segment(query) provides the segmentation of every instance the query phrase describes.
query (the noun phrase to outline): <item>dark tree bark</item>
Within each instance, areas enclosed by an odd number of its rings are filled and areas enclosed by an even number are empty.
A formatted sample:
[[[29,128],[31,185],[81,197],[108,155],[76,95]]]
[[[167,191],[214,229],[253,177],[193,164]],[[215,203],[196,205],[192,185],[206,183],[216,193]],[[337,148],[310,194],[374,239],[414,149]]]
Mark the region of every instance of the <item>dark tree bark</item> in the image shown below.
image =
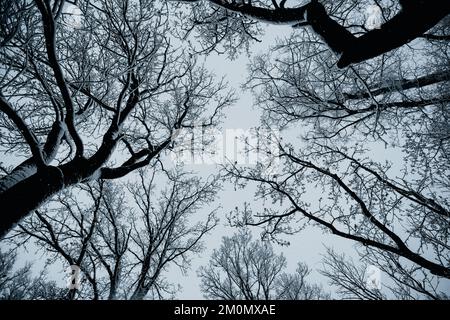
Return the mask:
[[[54,194],[69,186],[77,183],[88,177],[93,173],[87,164],[87,160],[75,160],[61,167],[49,166],[39,170],[34,174],[27,178],[19,182],[4,192],[0,194],[0,201],[2,208],[2,215],[0,221],[0,237],[2,237],[15,225],[22,219],[35,209],[51,198]]]
[[[63,189],[64,185],[62,172],[57,167],[49,167],[16,184],[15,186],[0,194],[0,201],[2,208],[2,213],[0,221],[0,237],[2,237],[15,225],[32,210],[37,208],[47,199],[57,192]]]

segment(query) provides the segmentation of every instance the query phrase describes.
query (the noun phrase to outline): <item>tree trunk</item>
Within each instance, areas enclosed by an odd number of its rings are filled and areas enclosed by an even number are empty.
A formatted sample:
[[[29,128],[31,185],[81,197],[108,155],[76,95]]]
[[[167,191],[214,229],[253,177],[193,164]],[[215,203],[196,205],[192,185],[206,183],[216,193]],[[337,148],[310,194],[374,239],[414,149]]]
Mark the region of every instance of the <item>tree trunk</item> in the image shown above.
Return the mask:
[[[50,166],[17,183],[11,188],[0,194],[0,204],[2,211],[0,222],[0,238],[6,235],[7,232],[18,223],[33,210],[37,208],[54,194],[64,188],[64,177],[62,171],[56,167]]]
[[[2,209],[0,221],[0,238],[4,237],[8,231],[34,210],[50,199],[54,194],[91,177],[98,168],[92,165],[89,160],[83,158],[79,158],[58,167],[52,166],[48,166],[16,184],[7,190],[0,194],[0,208]]]

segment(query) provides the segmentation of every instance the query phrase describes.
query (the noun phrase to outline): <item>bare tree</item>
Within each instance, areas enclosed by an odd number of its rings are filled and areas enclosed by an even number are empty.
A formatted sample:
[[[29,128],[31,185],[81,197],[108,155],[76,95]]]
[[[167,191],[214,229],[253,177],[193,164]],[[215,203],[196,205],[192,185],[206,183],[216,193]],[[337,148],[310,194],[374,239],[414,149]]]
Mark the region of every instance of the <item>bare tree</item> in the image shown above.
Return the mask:
[[[226,174],[240,186],[253,182],[259,186],[255,196],[278,205],[254,213],[247,207],[235,214],[235,223],[262,227],[264,236],[280,241],[287,235],[299,232],[307,226],[316,226],[326,232],[355,242],[362,261],[382,268],[396,286],[390,288],[391,296],[436,298],[445,297],[439,290],[439,284],[446,285],[450,276],[448,255],[449,197],[449,103],[448,42],[443,39],[429,42],[426,46],[404,47],[343,70],[334,67],[328,48],[304,29],[276,45],[270,54],[257,57],[249,67],[251,72],[247,86],[254,91],[257,103],[263,110],[263,121],[265,125],[287,131],[294,130],[301,140],[279,141],[279,151],[269,155],[280,161],[279,170],[268,175],[264,168],[269,164],[260,163],[257,168],[248,170],[231,165],[224,169]],[[257,146],[251,146],[255,151],[269,154],[272,150],[259,150]],[[377,154],[385,152],[387,157],[380,161]]]
[[[332,296],[325,292],[320,285],[308,283],[306,278],[311,274],[311,269],[305,264],[300,262],[297,267],[296,272],[292,274],[288,273],[282,273],[279,277],[276,284],[276,295],[277,299],[284,300],[307,300],[328,299]]]
[[[70,299],[127,299],[140,300],[146,298],[156,299],[174,295],[177,287],[163,276],[170,266],[178,266],[184,273],[189,269],[190,256],[202,250],[202,237],[217,225],[215,210],[210,211],[204,218],[195,223],[191,222],[192,217],[200,208],[214,200],[218,185],[216,179],[203,182],[199,179],[178,171],[168,172],[166,177],[167,187],[159,189],[154,180],[163,181],[165,175],[154,171],[149,175],[140,170],[137,181],[129,184],[126,192],[119,187],[108,183],[102,183],[96,186],[78,187],[61,195],[49,211],[39,213],[25,220],[10,240],[15,242],[36,243],[52,263],[59,261],[66,266],[77,265],[83,273],[83,284],[80,290],[76,288],[67,293]],[[84,192],[92,198],[83,206],[78,200]]]
[[[6,46],[15,36],[19,29],[21,22],[22,16],[27,10],[28,5],[26,1],[20,0],[21,1],[7,2],[5,1],[0,4],[0,23],[2,26],[0,33],[0,48]]]
[[[263,227],[263,237],[280,242],[310,225],[355,243],[363,264],[374,264],[390,277],[388,292],[375,292],[362,287],[363,269],[330,250],[325,261],[332,284],[342,281],[341,292],[345,297],[383,299],[387,297],[443,299],[448,297],[439,289],[450,280],[449,239],[450,195],[449,31],[450,2],[441,0],[311,1],[288,9],[285,0],[231,1],[226,0],[142,1],[123,0],[76,1],[80,16],[69,9],[69,0],[33,0],[0,3],[0,152],[2,159],[0,166],[0,238],[18,224],[9,239],[17,244],[33,240],[50,257],[48,261],[79,266],[85,275],[83,289],[68,291],[67,299],[129,299],[158,298],[175,293],[174,286],[162,276],[173,263],[186,270],[190,254],[201,251],[201,239],[217,222],[211,211],[202,223],[191,225],[186,218],[212,200],[218,187],[215,180],[204,182],[180,172],[166,172],[162,159],[175,145],[182,128],[217,126],[223,110],[235,100],[232,92],[197,63],[196,56],[214,51],[228,53],[232,57],[258,39],[264,29],[258,21],[288,24],[298,29],[274,46],[270,53],[254,58],[246,88],[254,92],[257,105],[263,110],[262,126],[299,132],[301,141],[293,143],[280,140],[278,152],[259,146],[248,146],[274,160],[249,169],[232,164],[224,168],[225,177],[242,187],[251,182],[257,186],[256,198],[273,202],[256,214],[247,205],[230,218],[236,225]],[[215,251],[212,265],[201,270],[206,295],[228,299],[307,299],[324,297],[320,288],[305,283],[309,269],[300,264],[296,274],[278,276],[286,262],[268,246],[252,242],[247,233],[223,241],[230,252]],[[381,15],[381,28],[367,29],[363,12],[368,5],[376,5]],[[382,144],[388,150],[402,155],[390,162],[378,161],[374,152]],[[121,185],[107,182],[128,176],[138,178],[124,191]],[[9,286],[10,297],[37,296]],[[17,271],[19,281],[30,281],[29,267]],[[215,267],[226,269],[228,278],[222,279]],[[199,38],[191,45],[186,41],[195,31]],[[279,162],[279,172],[265,170]],[[148,175],[140,171],[147,167],[157,170]],[[247,247],[257,250],[258,256],[246,251]],[[340,56],[337,65],[332,50]]]
[[[159,290],[162,286],[161,275],[169,265],[174,264],[181,268],[185,273],[188,269],[190,264],[189,256],[202,250],[202,237],[217,225],[216,210],[211,211],[197,223],[193,224],[188,223],[191,216],[204,206],[209,205],[214,199],[218,188],[217,179],[204,182],[194,176],[189,178],[186,174],[168,175],[170,185],[162,196],[156,203],[152,204],[149,198],[151,194],[152,183],[146,183],[143,176],[141,176],[141,183],[132,188],[136,203],[139,207],[139,215],[143,225],[139,227],[136,222],[132,227],[136,232],[132,234],[134,257],[131,262],[136,270],[136,281],[132,284],[133,290],[130,299],[142,299],[150,290],[154,291],[153,295],[159,298],[160,294]]]
[[[26,299],[33,300],[60,299],[64,299],[65,296],[64,289],[57,286],[55,282],[47,281],[45,272],[41,273],[38,277],[32,277],[32,268],[31,264],[27,264],[23,267],[14,270],[14,266],[17,254],[13,251],[9,251],[7,252],[0,252],[0,299],[5,300],[22,300]]]
[[[88,181],[118,179],[137,169],[153,164],[160,154],[171,146],[177,129],[200,122],[206,126],[217,124],[223,108],[233,101],[231,94],[224,91],[225,83],[215,82],[205,69],[196,66],[195,58],[185,50],[171,45],[171,25],[167,15],[167,6],[164,2],[146,1],[142,2],[107,0],[97,2],[77,1],[82,14],[77,27],[67,21],[64,0],[47,1],[36,0],[21,16],[19,27],[12,38],[1,48],[0,62],[3,72],[0,81],[1,139],[2,152],[11,152],[15,159],[12,168],[5,168],[0,183],[0,204],[6,214],[1,216],[0,231],[1,237],[24,217],[64,188]],[[116,166],[117,159],[122,159],[122,163]],[[12,4],[10,10],[19,10]]]
[[[310,272],[309,268],[305,264],[299,263],[296,274],[289,274],[281,272],[286,268],[286,257],[276,254],[268,242],[253,241],[250,232],[242,230],[231,237],[224,237],[221,247],[213,252],[211,259],[208,265],[199,269],[199,276],[202,282],[201,288],[206,298],[214,299],[235,300],[306,299],[323,299],[328,297],[319,286],[307,283],[306,279]]]
[[[385,298],[381,291],[375,287],[371,288],[367,286],[366,269],[364,265],[357,266],[351,259],[346,260],[346,256],[344,254],[340,255],[336,253],[332,250],[328,249],[327,254],[324,259],[324,268],[321,272],[329,278],[330,284],[337,287],[337,292],[345,299],[381,300]]]
[[[246,1],[208,0],[213,12],[209,14],[209,17],[215,15],[216,19],[208,19],[208,13],[203,15],[204,20],[195,19],[193,24],[203,26],[208,25],[216,29],[216,41],[220,42],[226,40],[225,32],[235,32],[237,28],[226,28],[237,19],[243,19],[229,13],[236,13],[246,18],[276,24],[286,24],[296,27],[310,26],[314,33],[320,36],[329,48],[340,55],[337,66],[343,68],[355,63],[362,62],[390,51],[408,43],[424,34],[450,13],[450,5],[439,0],[427,1],[385,1],[383,6],[381,1],[369,2],[345,1],[323,1],[323,5],[316,0],[312,0],[305,4],[291,8],[285,7],[286,0],[276,1]],[[385,22],[378,28],[369,31],[364,28],[364,22],[360,22],[361,13],[370,4],[378,6]],[[242,26],[243,30],[248,31],[249,22],[244,20],[246,26]],[[183,2],[196,3],[200,0],[179,0]],[[217,14],[217,7],[222,9],[221,14]],[[389,10],[393,7],[398,10]]]
[[[257,103],[264,111],[264,121],[269,125],[284,129],[300,123],[308,128],[301,133],[305,139],[322,139],[340,141],[355,136],[367,139],[373,138],[385,141],[385,136],[396,134],[398,140],[420,135],[436,140],[439,133],[443,143],[435,141],[434,145],[446,147],[447,141],[446,133],[432,128],[438,127],[442,131],[446,130],[444,123],[448,116],[449,97],[447,93],[450,77],[448,65],[448,42],[427,46],[426,51],[408,47],[380,57],[370,63],[366,63],[344,70],[334,69],[329,53],[323,45],[302,31],[274,46],[272,53],[256,57],[250,67],[250,75],[246,86],[254,91]],[[408,56],[412,56],[418,59],[427,59],[427,65],[414,63]]]
[[[290,234],[301,231],[306,225],[317,226],[324,231],[355,242],[361,250],[366,249],[382,253],[371,257],[383,268],[394,262],[396,272],[408,273],[419,282],[424,274],[428,280],[423,282],[425,291],[433,292],[435,286],[428,288],[429,284],[438,282],[447,283],[449,277],[447,235],[449,214],[446,200],[440,197],[439,193],[427,192],[428,189],[415,189],[406,179],[401,182],[394,181],[386,174],[388,167],[378,166],[372,162],[366,162],[335,148],[322,145],[304,151],[300,154],[281,148],[279,156],[285,160],[283,172],[270,176],[257,169],[250,170],[234,167],[227,169],[230,176],[237,180],[252,181],[258,184],[258,196],[282,204],[279,209],[266,208],[263,212],[253,213],[248,209],[237,215],[235,222],[239,225],[263,226],[265,236],[276,240],[284,234]],[[324,196],[311,196],[315,193]]]
[[[370,300],[393,299],[409,300],[410,299],[431,299],[435,300],[448,299],[448,296],[444,292],[445,288],[434,278],[419,268],[415,267],[406,268],[399,260],[397,256],[381,251],[366,250],[361,256],[362,261],[366,264],[358,264],[343,254],[339,254],[329,248],[324,259],[324,269],[320,272],[329,278],[331,285],[337,287],[339,294],[346,299],[363,299]],[[377,267],[380,271],[379,288],[373,285],[368,284],[367,266]]]

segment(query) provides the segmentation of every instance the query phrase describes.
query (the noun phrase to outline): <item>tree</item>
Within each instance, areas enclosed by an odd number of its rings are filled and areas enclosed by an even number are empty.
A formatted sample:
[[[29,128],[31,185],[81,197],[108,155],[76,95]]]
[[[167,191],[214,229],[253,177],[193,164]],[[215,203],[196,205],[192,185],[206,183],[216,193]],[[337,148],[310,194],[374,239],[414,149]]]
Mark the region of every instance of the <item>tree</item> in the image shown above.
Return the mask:
[[[396,2],[401,6],[395,14],[387,15],[386,10],[390,5],[381,8],[385,21],[378,29],[368,30],[358,37],[351,30],[355,25],[348,21],[348,17],[359,15],[354,11],[361,8],[356,1],[323,1],[325,5],[313,0],[306,4],[291,8],[285,7],[286,0],[256,1],[207,0],[211,7],[223,8],[216,19],[206,20],[195,19],[193,23],[202,25],[209,24],[217,30],[224,29],[228,32],[234,32],[232,28],[218,28],[218,25],[232,25],[231,21],[236,18],[230,13],[236,13],[250,19],[277,24],[282,23],[297,27],[310,26],[315,33],[321,37],[328,47],[340,55],[337,66],[343,68],[355,63],[362,62],[393,50],[421,36],[450,13],[450,4],[439,0],[427,1],[418,1],[406,0]],[[219,42],[227,38],[224,37],[215,37]],[[181,0],[185,2],[200,2],[197,0]],[[359,28],[364,30],[364,23],[360,23]],[[244,30],[248,30],[248,26],[243,26]],[[217,9],[212,9],[215,13],[217,16]],[[376,5],[380,7],[379,2],[375,1]],[[369,3],[363,3],[367,7]],[[325,6],[329,6],[328,11]]]
[[[161,192],[165,209],[155,209],[148,194],[153,194],[143,178],[123,196],[118,186],[105,182],[143,174],[139,170],[158,167],[164,173],[164,157],[176,144],[182,128],[217,126],[224,108],[234,101],[234,94],[197,63],[197,57],[213,51],[226,52],[232,57],[258,39],[264,30],[259,21],[288,24],[296,28],[286,39],[279,40],[270,53],[253,58],[246,88],[252,90],[263,113],[261,126],[293,132],[301,138],[296,142],[279,141],[279,150],[275,152],[257,144],[246,149],[268,154],[272,160],[249,170],[232,164],[224,168],[225,177],[242,187],[251,182],[257,185],[256,197],[273,204],[254,214],[249,206],[237,211],[231,220],[238,225],[263,227],[263,238],[280,241],[310,225],[355,243],[362,262],[380,267],[391,279],[390,295],[405,298],[446,298],[437,285],[450,280],[448,243],[450,170],[449,21],[450,3],[441,0],[311,1],[289,9],[284,1],[246,1],[210,0],[161,1],[107,0],[91,1],[37,0],[0,3],[0,151],[2,158],[0,165],[0,238],[19,223],[11,240],[32,238],[49,250],[53,259],[83,268],[88,286],[82,291],[71,291],[68,297],[101,299],[161,297],[174,291],[161,275],[170,262],[183,260],[189,252],[198,252],[200,237],[214,225],[212,217],[197,227],[177,229],[177,212],[192,213],[196,206],[181,210],[174,203],[187,204],[192,191],[210,201],[213,185],[197,190],[202,183],[171,173],[165,179],[174,187],[173,194],[168,190]],[[334,284],[341,279],[335,270],[348,269],[348,284],[342,293],[349,296],[384,298],[389,295],[359,289],[362,269],[330,252],[328,276]],[[269,295],[280,297],[302,297],[304,267],[295,275],[285,276],[282,282],[296,285]],[[383,23],[379,29],[367,30],[362,12],[371,4],[378,7]],[[175,239],[156,235],[172,235],[174,229],[182,235],[181,246],[171,247]],[[259,291],[271,291],[268,273]],[[82,15],[77,17],[67,4],[77,5]],[[377,158],[382,145],[389,161]],[[199,35],[195,42],[188,42],[191,32]],[[138,194],[134,206],[126,198]],[[241,297],[258,295],[250,289]],[[174,213],[167,222],[163,213]],[[279,164],[279,172],[267,170]],[[332,50],[340,56],[337,65]],[[189,232],[199,237],[185,239]],[[191,190],[179,185],[180,178]],[[201,197],[194,202],[203,204]]]
[[[235,300],[241,300],[302,299],[324,299],[328,297],[319,286],[307,283],[306,279],[311,271],[306,264],[299,263],[295,274],[281,273],[286,267],[286,258],[282,255],[277,255],[270,244],[252,240],[251,233],[242,230],[231,237],[224,237],[220,248],[214,251],[208,265],[199,269],[199,276],[201,280],[201,288],[206,298],[212,299]]]
[[[446,200],[437,195],[407,185],[406,179],[403,183],[393,181],[386,174],[388,167],[377,166],[372,162],[359,160],[354,156],[328,146],[321,145],[314,149],[310,148],[299,154],[282,148],[279,156],[285,160],[283,172],[272,176],[262,173],[258,169],[246,170],[234,166],[227,169],[229,176],[243,184],[251,181],[257,183],[258,187],[257,195],[274,203],[278,202],[282,204],[280,209],[265,208],[263,212],[253,214],[250,209],[237,214],[236,225],[264,226],[264,235],[276,239],[282,235],[295,233],[309,225],[317,226],[324,231],[355,242],[362,250],[366,247],[396,257],[400,265],[407,269],[413,266],[418,270],[443,281],[450,278],[450,271],[448,264],[447,234],[449,214]],[[324,196],[311,196],[315,193]]]
[[[361,257],[370,266],[379,268],[380,272],[383,276],[380,280],[381,289],[368,285],[367,270],[365,265],[358,265],[348,258],[343,254],[339,254],[329,248],[324,259],[324,269],[320,272],[329,278],[330,284],[338,288],[338,293],[345,299],[361,299],[370,300],[395,299],[405,300],[428,299],[437,300],[444,299],[448,299],[448,297],[440,286],[441,283],[422,270],[414,267],[410,268],[406,268],[399,260],[397,256],[380,251],[367,250]],[[385,280],[386,276],[388,281]]]
[[[308,226],[316,226],[327,232],[354,242],[363,262],[375,265],[386,272],[397,287],[391,291],[391,296],[445,298],[435,283],[447,284],[450,274],[448,257],[449,189],[449,105],[448,42],[444,40],[432,40],[424,47],[405,47],[344,70],[333,67],[328,49],[304,30],[275,45],[271,54],[256,57],[251,65],[247,87],[253,90],[257,103],[263,110],[262,123],[273,130],[279,129],[287,132],[288,141],[279,140],[279,151],[271,154],[271,150],[259,150],[257,146],[248,146],[256,152],[264,152],[280,162],[277,172],[267,173],[265,168],[272,163],[260,163],[256,169],[246,169],[232,165],[225,167],[225,174],[240,187],[252,182],[258,186],[256,197],[272,202],[273,206],[253,213],[250,207],[239,210],[234,216],[236,224],[262,227],[264,236],[282,242],[284,236],[298,232]],[[301,140],[291,139],[292,130]]]
[[[33,216],[26,219],[12,235],[11,241],[32,244],[34,241],[53,264],[58,261],[67,266],[75,265],[80,268],[84,279],[81,288],[71,290],[67,296],[71,299],[124,299],[141,300],[145,298],[156,299],[176,294],[177,287],[163,275],[171,265],[177,266],[185,273],[189,268],[190,256],[202,250],[202,237],[217,225],[216,210],[212,210],[202,219],[195,223],[191,222],[193,214],[205,205],[214,200],[218,187],[217,179],[205,181],[179,171],[168,172],[166,177],[167,187],[161,190],[161,194],[158,198],[156,194],[158,188],[155,181],[164,181],[164,175],[155,170],[149,175],[140,170],[137,181],[129,184],[126,193],[121,187],[105,182],[96,185],[92,183],[85,187],[78,186],[61,194],[56,202],[45,212],[38,212]],[[78,200],[84,192],[91,199],[82,205]]]
[[[14,266],[17,254],[13,251],[6,252],[0,252],[0,300],[22,300],[26,299],[33,300],[60,299],[64,299],[65,295],[63,289],[58,287],[55,282],[53,282],[46,280],[46,274],[42,273],[37,277],[32,278],[31,264],[27,264],[23,267],[13,271]]]
[[[393,138],[399,140],[405,137],[422,136],[434,140],[438,139],[432,128],[438,127],[443,131],[447,130],[444,123],[448,116],[447,105],[450,99],[447,93],[450,77],[448,65],[448,42],[427,45],[427,49],[405,48],[394,53],[387,54],[370,62],[344,70],[334,69],[330,54],[321,43],[309,38],[307,32],[300,32],[274,46],[273,53],[257,56],[249,67],[250,71],[247,87],[255,93],[257,103],[264,111],[264,121],[266,125],[284,129],[299,123],[307,127],[308,134],[301,134],[307,140],[331,140],[340,141],[356,135],[367,140],[371,138],[385,141],[385,137],[393,134],[402,135]],[[427,59],[427,65],[411,63],[416,59]],[[443,143],[446,143],[446,134],[442,131]]]
[[[67,21],[64,1],[49,1],[37,0],[24,8],[11,2],[2,3],[2,18],[16,17],[6,40],[2,42],[0,63],[4,72],[0,80],[1,144],[3,153],[10,152],[14,157],[12,167],[3,167],[0,183],[0,203],[5,213],[0,222],[0,236],[4,236],[15,224],[57,193],[71,186],[90,181],[118,179],[137,169],[154,164],[156,159],[172,145],[178,129],[198,123],[208,126],[217,125],[222,109],[234,101],[231,92],[225,92],[225,83],[221,81],[216,83],[204,68],[196,66],[195,58],[182,48],[174,48],[170,35],[172,28],[167,16],[166,3],[151,1],[77,1],[83,15],[77,28]]]

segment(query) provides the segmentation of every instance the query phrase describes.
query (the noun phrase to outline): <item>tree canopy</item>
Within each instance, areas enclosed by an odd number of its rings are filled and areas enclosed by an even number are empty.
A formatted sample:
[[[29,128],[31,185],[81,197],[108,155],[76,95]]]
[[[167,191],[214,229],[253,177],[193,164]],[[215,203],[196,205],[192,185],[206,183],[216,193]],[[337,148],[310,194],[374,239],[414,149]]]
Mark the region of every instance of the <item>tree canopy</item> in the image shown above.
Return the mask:
[[[227,215],[231,227],[261,229],[262,240],[286,246],[294,235],[309,227],[353,243],[361,264],[376,266],[390,278],[383,291],[365,288],[363,267],[331,248],[326,251],[321,272],[343,297],[370,299],[448,299],[448,291],[442,289],[450,279],[449,241],[450,197],[450,45],[450,1],[437,0],[322,0],[289,1],[280,0],[19,0],[0,2],[0,236],[6,244],[0,253],[1,297],[13,299],[129,299],[160,298],[176,294],[177,286],[164,276],[172,265],[187,271],[191,257],[203,250],[202,241],[226,214],[213,205],[220,196],[221,185],[234,185],[248,194],[248,202]],[[287,262],[267,242],[252,241],[249,233],[241,232],[226,238],[199,272],[205,297],[224,299],[316,299],[329,297],[318,285],[304,281],[312,269],[302,262],[295,273],[281,273]],[[260,128],[267,129],[258,139],[271,142],[270,132],[281,131],[275,152],[262,143],[245,142],[247,151],[268,156],[250,168],[228,161],[208,179],[188,171],[184,165],[172,166],[168,160],[191,130],[219,129],[229,109],[244,91],[253,95],[255,108],[261,113]],[[18,250],[23,244],[38,246],[50,262],[76,265],[86,274],[84,289],[71,289],[68,293],[43,275],[33,278],[30,266],[12,269]],[[202,62],[210,55],[232,60],[243,54],[250,56],[242,87],[230,85]],[[253,45],[281,24],[293,27],[275,41],[267,52],[252,52]],[[189,143],[192,154],[209,146],[211,139]],[[372,14],[378,14],[379,26],[366,23]]]

